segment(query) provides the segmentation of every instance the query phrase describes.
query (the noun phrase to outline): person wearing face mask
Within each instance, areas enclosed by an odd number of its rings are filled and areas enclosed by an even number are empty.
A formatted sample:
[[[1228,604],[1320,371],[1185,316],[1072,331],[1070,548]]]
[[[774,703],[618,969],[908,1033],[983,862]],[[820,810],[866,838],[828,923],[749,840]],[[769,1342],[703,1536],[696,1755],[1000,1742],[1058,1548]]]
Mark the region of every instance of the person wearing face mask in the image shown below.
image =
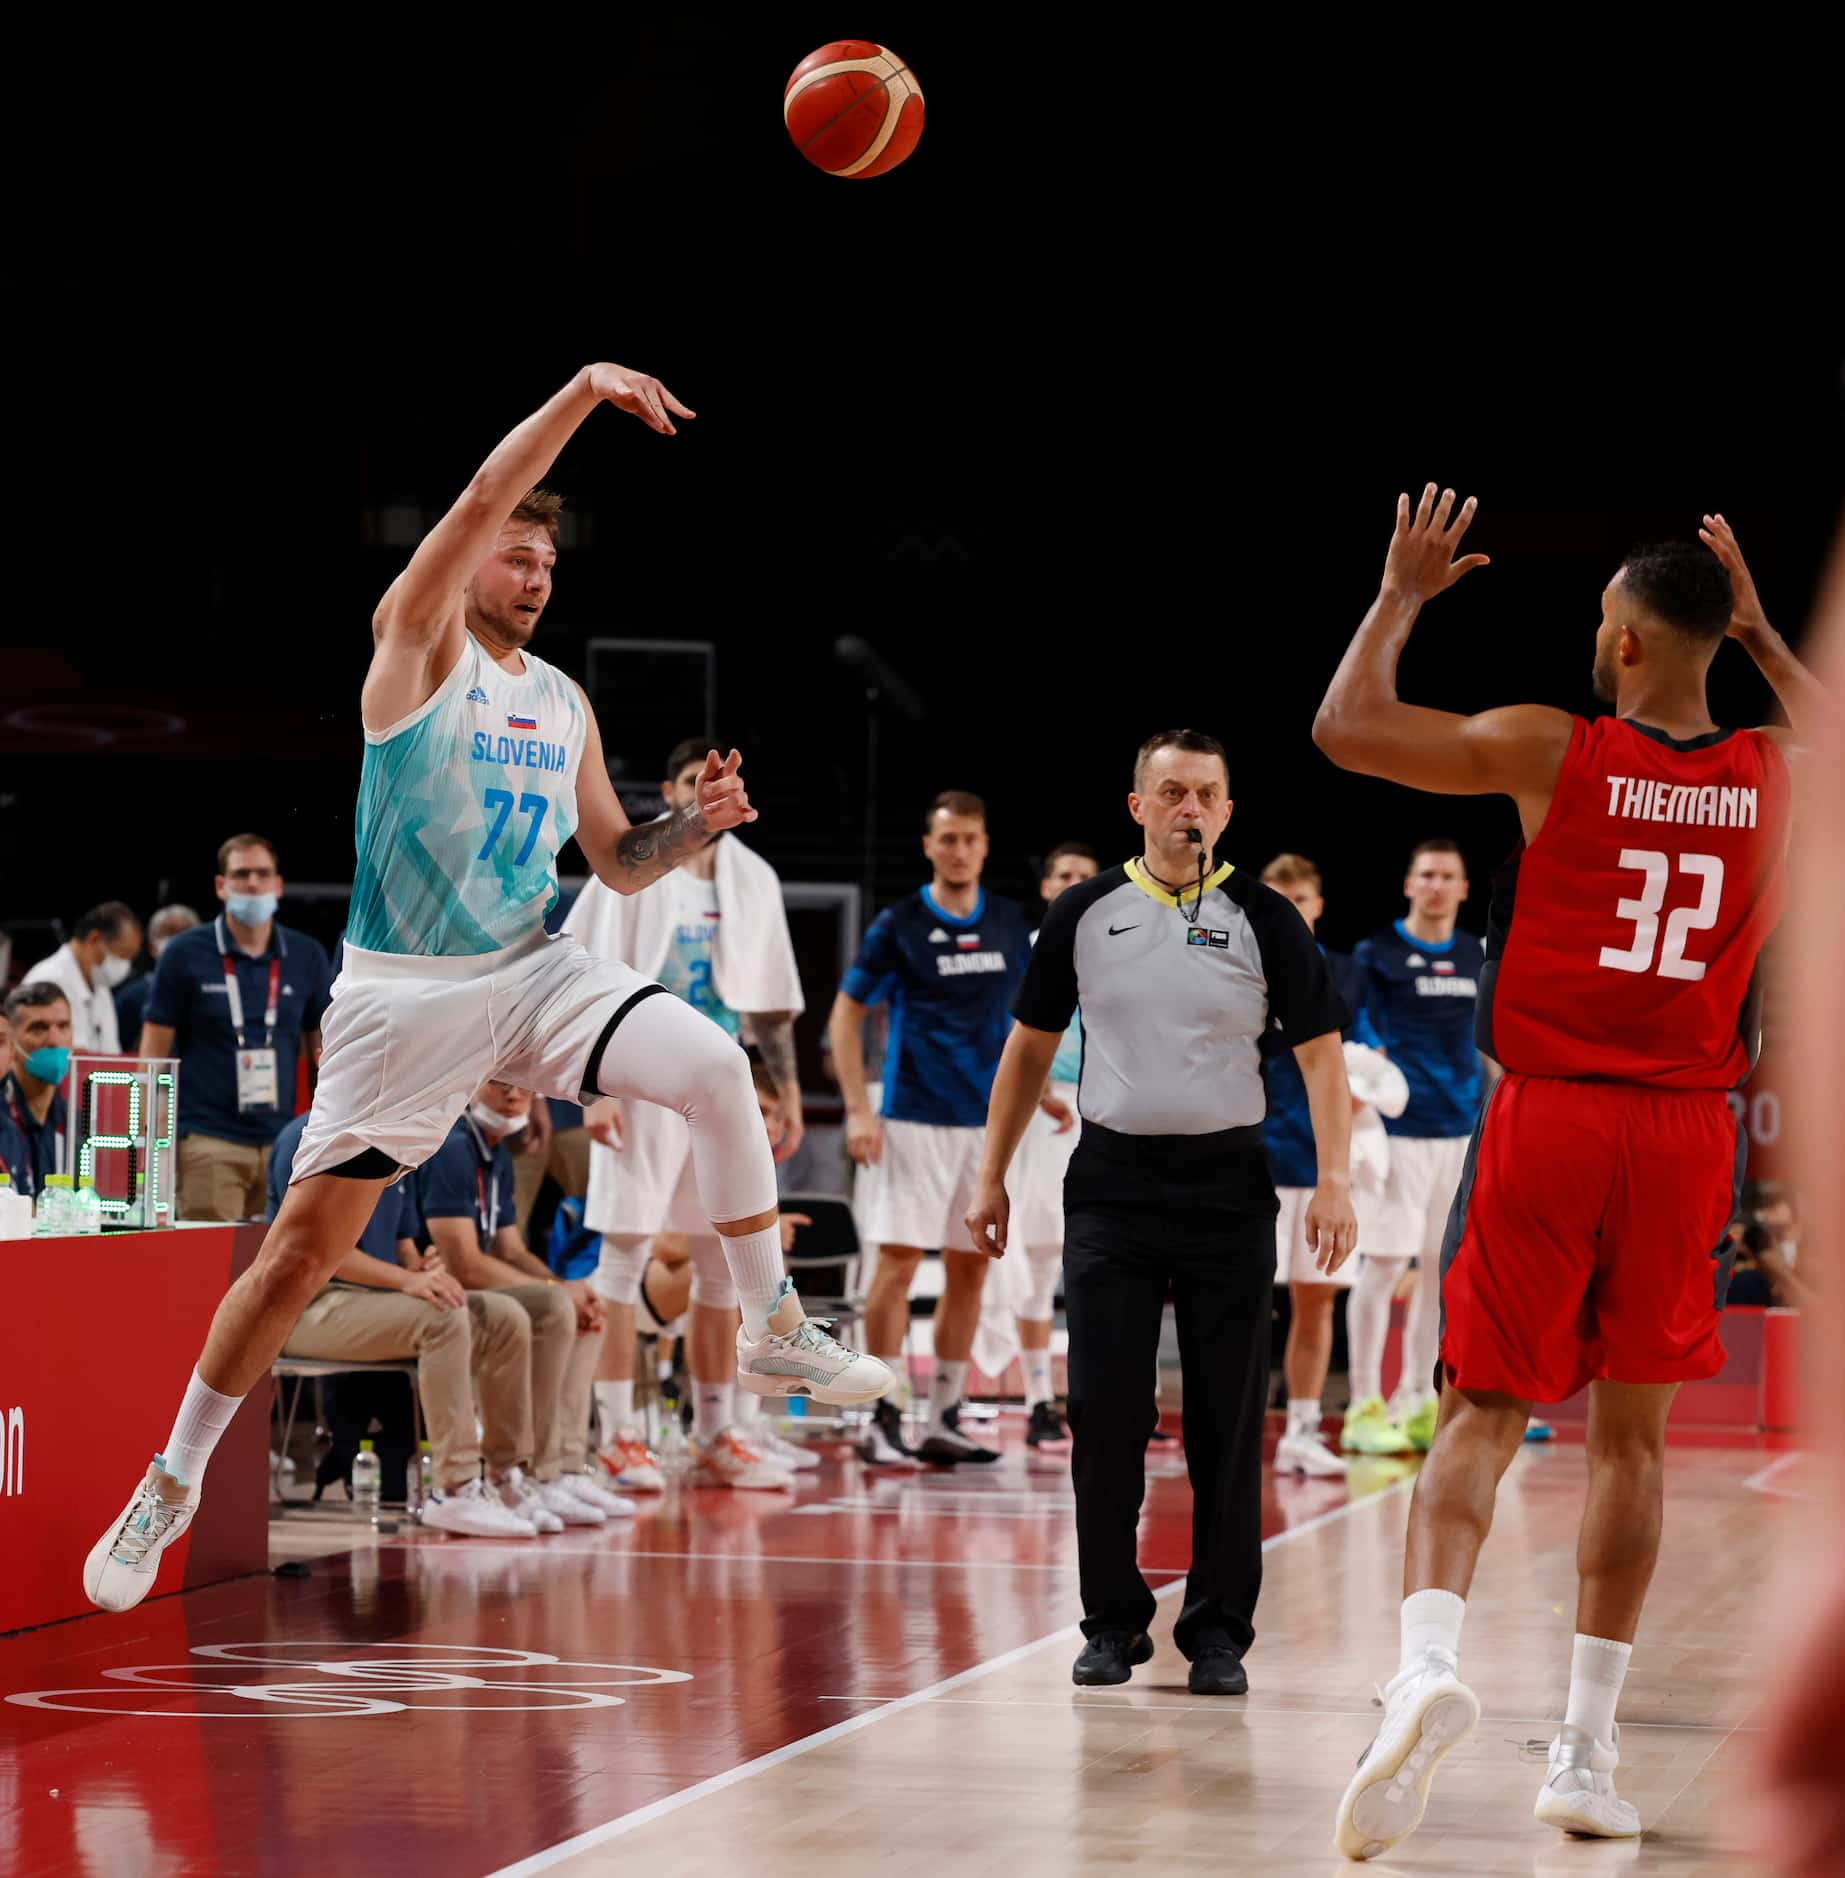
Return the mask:
[[[315,939],[276,920],[284,883],[275,847],[262,835],[240,832],[219,848],[215,889],[221,912],[210,922],[180,932],[163,944],[149,990],[138,1053],[179,1058],[179,1211],[184,1220],[238,1221],[263,1217],[267,1177],[274,1140],[293,1113],[297,1068],[304,1042],[312,1051],[330,998],[332,973],[325,949]]]
[[[151,916],[147,929],[148,950],[152,961],[148,970],[128,978],[115,989],[113,997],[119,1035],[124,1047],[131,1049],[138,1044],[154,970],[167,943],[175,936],[200,924],[200,916],[188,905],[172,904],[162,907]]]
[[[43,979],[22,983],[5,999],[4,1022],[10,1040],[11,1068],[0,1066],[0,1162],[15,1191],[37,1201],[46,1176],[59,1171],[60,1150],[68,1129],[66,1106],[60,1090],[71,1052],[72,1016],[70,1004],[61,986]]]
[[[586,1279],[562,1284],[528,1248],[517,1223],[515,1173],[510,1145],[528,1126],[533,1094],[497,1079],[483,1083],[440,1147],[416,1172],[417,1194],[429,1246],[467,1292],[490,1291],[516,1305],[530,1321],[530,1415],[522,1428],[488,1432],[485,1459],[490,1488],[508,1511],[546,1533],[570,1525],[594,1525],[635,1510],[632,1501],[606,1490],[588,1470],[591,1387],[602,1345],[605,1310]]]
[[[21,983],[48,982],[58,985],[69,999],[73,1033],[70,1046],[76,1054],[118,1055],[122,1048],[113,999],[114,989],[126,981],[142,945],[142,929],[136,913],[121,901],[107,901],[91,909],[74,922],[68,942],[26,974]]]

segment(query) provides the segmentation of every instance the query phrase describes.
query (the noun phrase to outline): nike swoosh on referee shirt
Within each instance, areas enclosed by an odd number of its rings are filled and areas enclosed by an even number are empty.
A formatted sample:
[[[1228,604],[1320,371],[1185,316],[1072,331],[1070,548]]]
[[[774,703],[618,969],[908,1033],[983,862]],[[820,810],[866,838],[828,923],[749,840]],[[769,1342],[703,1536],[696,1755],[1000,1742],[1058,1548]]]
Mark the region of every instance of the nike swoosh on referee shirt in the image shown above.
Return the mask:
[[[1108,929],[1109,936],[1113,936],[1137,929],[1137,922],[1136,924],[1120,928],[1116,928],[1111,925]]]

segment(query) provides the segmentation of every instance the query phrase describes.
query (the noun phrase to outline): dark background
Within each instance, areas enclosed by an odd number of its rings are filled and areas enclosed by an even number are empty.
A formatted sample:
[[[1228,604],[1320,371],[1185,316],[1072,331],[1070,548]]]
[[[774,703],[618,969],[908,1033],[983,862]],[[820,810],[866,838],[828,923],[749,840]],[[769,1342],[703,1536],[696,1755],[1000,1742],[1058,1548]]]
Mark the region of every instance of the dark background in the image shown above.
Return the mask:
[[[370,609],[409,551],[499,436],[589,359],[653,370],[701,415],[670,441],[598,410],[550,476],[574,518],[537,650],[579,676],[592,632],[717,642],[719,735],[744,749],[762,849],[793,878],[858,880],[866,811],[863,692],[831,653],[842,633],[870,640],[924,700],[920,722],[885,716],[877,829],[883,894],[915,884],[921,806],[944,786],[989,800],[996,890],[1031,895],[1036,855],[1074,837],[1117,859],[1134,845],[1123,802],[1135,743],[1171,723],[1213,729],[1232,749],[1231,858],[1253,866],[1287,846],[1325,866],[1335,944],[1389,918],[1410,842],[1435,829],[1464,840],[1479,895],[1515,830],[1509,803],[1428,800],[1335,773],[1308,741],[1314,704],[1374,591],[1397,490],[1437,476],[1482,499],[1474,540],[1495,562],[1426,612],[1402,669],[1407,696],[1463,710],[1528,698],[1584,709],[1599,591],[1627,546],[1729,515],[1785,628],[1805,619],[1840,508],[1835,101],[1804,98],[1796,54],[1654,41],[1487,42],[1469,23],[1246,23],[861,2],[837,7],[609,8],[594,27],[565,15],[267,24],[271,39],[20,42],[9,108],[7,650],[0,672],[0,921],[20,932],[108,897],[210,905],[215,844],[245,826],[271,833],[294,880],[347,876]],[[929,114],[916,156],[889,177],[846,183],[809,168],[779,125],[781,87],[803,54],[846,31],[882,39],[915,67]],[[601,706],[631,778],[652,779],[686,723],[650,668]],[[1756,722],[1770,701],[1741,653],[1725,648],[1712,701],[1720,718]]]

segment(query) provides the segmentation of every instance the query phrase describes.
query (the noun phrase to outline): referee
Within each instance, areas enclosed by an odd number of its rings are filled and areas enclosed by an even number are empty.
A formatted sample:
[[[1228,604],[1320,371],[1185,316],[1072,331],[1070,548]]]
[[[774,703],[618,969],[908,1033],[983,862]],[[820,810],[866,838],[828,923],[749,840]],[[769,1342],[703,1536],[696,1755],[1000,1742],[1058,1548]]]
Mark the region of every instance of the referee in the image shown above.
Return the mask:
[[[1072,1014],[1080,1005],[1084,1043],[1078,1102],[1083,1130],[1065,1180],[1065,1264],[1072,1460],[1086,1644],[1073,1667],[1077,1685],[1121,1683],[1153,1653],[1148,1631],[1156,1604],[1135,1560],[1146,1444],[1156,1422],[1157,1352],[1163,1308],[1170,1289],[1186,1375],[1184,1442],[1194,1499],[1192,1562],[1173,1639],[1190,1661],[1193,1694],[1241,1694],[1262,1572],[1260,1509],[1278,1203],[1261,1139],[1265,1102],[1257,1042],[1272,1025],[1293,1045],[1307,1087],[1319,1172],[1305,1231],[1327,1273],[1351,1255],[1357,1234],[1349,1193],[1350,1099],[1339,1032],[1348,1017],[1309,929],[1287,899],[1215,855],[1231,813],[1224,746],[1196,730],[1155,735],[1137,753],[1128,811],[1144,831],[1144,854],[1065,891],[1051,906],[1013,1008],[1014,1024],[993,1086],[979,1184],[966,1220],[977,1250],[1005,1253],[1009,1210],[1004,1180]]]

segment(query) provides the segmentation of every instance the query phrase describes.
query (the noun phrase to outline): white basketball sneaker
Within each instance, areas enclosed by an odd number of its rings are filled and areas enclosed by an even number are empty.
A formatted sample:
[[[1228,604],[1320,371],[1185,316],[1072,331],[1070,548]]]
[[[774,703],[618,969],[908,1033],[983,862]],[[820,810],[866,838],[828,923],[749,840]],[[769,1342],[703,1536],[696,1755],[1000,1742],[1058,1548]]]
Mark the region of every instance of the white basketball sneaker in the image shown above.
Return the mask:
[[[541,1535],[563,1531],[565,1522],[559,1514],[546,1505],[535,1483],[519,1467],[514,1467],[502,1478],[494,1482],[491,1490],[497,1494],[502,1504],[522,1519],[530,1522]]]
[[[826,1404],[842,1406],[860,1405],[883,1397],[896,1383],[892,1372],[878,1359],[849,1350],[828,1333],[829,1320],[807,1320],[790,1283],[786,1282],[764,1338],[751,1340],[740,1326],[737,1337],[738,1384],[758,1396],[806,1395]]]
[[[173,1502],[163,1498],[155,1477],[172,1480],[156,1459],[118,1519],[101,1535],[86,1559],[82,1580],[87,1598],[101,1609],[120,1612],[138,1605],[153,1587],[163,1551],[184,1533],[198,1507],[199,1490],[196,1484],[187,1490],[184,1501]]]
[[[664,1487],[664,1478],[657,1459],[638,1428],[631,1425],[617,1431],[609,1443],[599,1451],[596,1461],[617,1487],[627,1492],[661,1492]]]
[[[562,1478],[537,1483],[536,1491],[539,1501],[567,1525],[599,1526],[606,1523],[608,1515],[605,1510],[579,1497]]]
[[[1289,1431],[1279,1440],[1274,1459],[1275,1472],[1320,1477],[1345,1477],[1347,1470],[1346,1462],[1329,1447],[1317,1431]]]
[[[764,1458],[750,1441],[733,1428],[726,1428],[708,1442],[698,1445],[696,1464],[691,1479],[693,1485],[766,1490],[791,1489],[796,1482],[792,1473]]]
[[[1434,1772],[1445,1753],[1468,1735],[1480,1717],[1480,1705],[1474,1693],[1457,1678],[1457,1659],[1445,1649],[1432,1648],[1401,1671],[1382,1691],[1386,1711],[1378,1733],[1363,1755],[1339,1805],[1335,1848],[1352,1860],[1369,1860],[1389,1850],[1413,1831],[1422,1819]]]
[[[461,1535],[487,1537],[529,1538],[537,1536],[536,1526],[507,1507],[477,1478],[455,1488],[432,1490],[423,1503],[419,1518],[421,1524],[439,1531]]]
[[[1609,1838],[1638,1837],[1643,1830],[1637,1808],[1615,1795],[1613,1776],[1619,1760],[1619,1728],[1615,1725],[1613,1745],[1604,1745],[1583,1729],[1565,1723],[1549,1749],[1549,1773],[1535,1803],[1534,1818],[1570,1834]]]
[[[635,1502],[610,1490],[587,1471],[573,1471],[567,1468],[555,1483],[576,1499],[612,1518],[633,1516],[637,1510]]]
[[[817,1471],[822,1464],[820,1456],[801,1444],[788,1440],[759,1420],[748,1425],[746,1438],[774,1464],[794,1473]]]

